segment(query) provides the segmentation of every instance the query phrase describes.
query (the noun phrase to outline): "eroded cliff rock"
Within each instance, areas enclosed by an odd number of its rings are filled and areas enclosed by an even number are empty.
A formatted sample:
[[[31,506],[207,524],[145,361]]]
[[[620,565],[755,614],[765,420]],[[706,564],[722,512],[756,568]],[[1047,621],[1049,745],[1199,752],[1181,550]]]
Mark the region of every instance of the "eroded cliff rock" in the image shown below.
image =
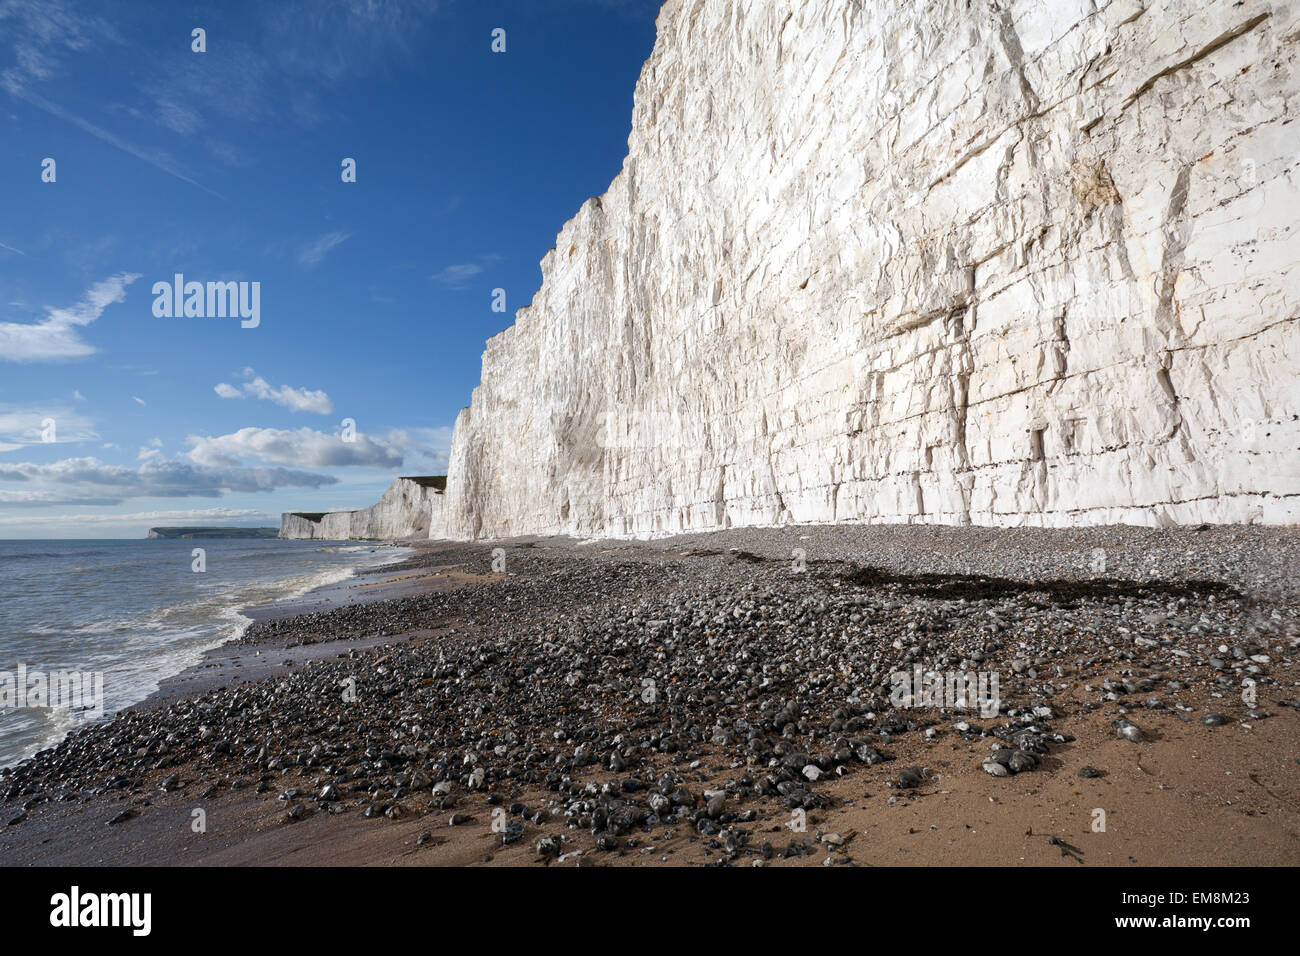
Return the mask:
[[[633,534],[796,521],[867,521],[1045,525],[1300,520],[1300,277],[1299,5],[1291,0],[668,0],[658,16],[658,40],[637,84],[627,160],[605,194],[584,204],[542,261],[545,282],[512,326],[487,342],[480,385],[455,423],[443,535],[466,538],[528,533]]]
[[[440,535],[445,483],[445,476],[427,477],[404,477],[396,479],[376,504],[365,509],[319,513],[290,512],[282,514],[279,537],[283,539],[312,539],[335,540],[360,539],[392,539]]]

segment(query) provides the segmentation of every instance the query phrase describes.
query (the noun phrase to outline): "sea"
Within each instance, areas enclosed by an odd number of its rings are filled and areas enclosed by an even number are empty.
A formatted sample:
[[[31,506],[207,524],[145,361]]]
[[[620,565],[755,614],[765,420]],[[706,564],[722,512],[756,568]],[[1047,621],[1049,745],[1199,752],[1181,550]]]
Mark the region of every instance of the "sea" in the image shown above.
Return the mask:
[[[12,765],[55,743],[86,721],[101,720],[150,696],[162,682],[198,662],[207,650],[239,637],[251,623],[244,609],[299,598],[315,588],[344,581],[359,570],[401,560],[411,552],[402,546],[349,542],[198,538],[192,539],[74,540],[0,540],[0,767]]]

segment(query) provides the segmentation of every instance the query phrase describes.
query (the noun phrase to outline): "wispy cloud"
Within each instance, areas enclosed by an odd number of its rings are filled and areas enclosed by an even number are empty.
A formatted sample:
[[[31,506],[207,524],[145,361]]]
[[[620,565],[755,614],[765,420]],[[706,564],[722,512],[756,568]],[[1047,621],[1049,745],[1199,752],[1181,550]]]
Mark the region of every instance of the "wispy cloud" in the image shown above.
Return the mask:
[[[26,253],[16,248],[0,242],[0,248],[9,252],[25,256]]]
[[[471,280],[485,272],[488,266],[501,260],[502,256],[496,253],[489,253],[474,257],[473,261],[448,265],[429,277],[433,281],[451,288],[457,289],[464,288]]]
[[[0,404],[0,451],[10,451],[30,445],[72,443],[99,439],[89,419],[61,402],[54,403]],[[47,422],[53,424],[53,429],[47,429]]]
[[[94,137],[165,172],[174,177],[220,198],[220,194],[194,179],[167,152],[140,147],[85,117],[71,112],[32,88],[54,77],[68,54],[80,54],[93,45],[103,46],[122,43],[114,28],[102,17],[87,13],[62,0],[0,0],[0,23],[6,26],[0,33],[11,41],[9,65],[0,71],[0,87],[12,96],[75,126]],[[185,110],[178,104],[171,118],[173,123],[180,122],[175,117]]]
[[[483,266],[475,263],[465,263],[449,265],[430,277],[433,281],[450,286],[462,286],[469,280],[483,272]]]
[[[10,42],[11,63],[0,72],[0,85],[12,92],[24,90],[30,82],[46,80],[52,76],[63,57],[71,53],[82,53],[93,43],[118,43],[121,39],[109,22],[101,17],[79,11],[74,4],[61,0],[0,0],[0,23],[4,24],[3,37]]]
[[[255,7],[254,22],[238,36],[228,32],[200,58],[181,48],[153,59],[151,69],[141,74],[138,91],[154,105],[144,112],[163,129],[185,136],[199,135],[211,128],[272,122],[312,126],[329,119],[330,93],[341,83],[391,68],[395,62],[413,57],[422,35],[441,7],[435,0],[281,0]],[[208,140],[208,148],[218,159],[229,164],[230,154],[226,143]]]
[[[226,399],[237,399],[252,397],[273,402],[295,412],[305,411],[320,414],[330,414],[334,407],[328,395],[322,390],[312,390],[285,385],[274,387],[251,369],[244,369],[244,375],[248,380],[236,386],[228,383],[220,383],[214,387],[215,394]]]
[[[181,135],[189,135],[199,130],[203,125],[203,120],[197,111],[181,103],[166,99],[162,99],[157,102],[156,114],[160,123],[167,128]]]
[[[106,129],[80,116],[67,111],[57,104],[37,94],[21,88],[8,88],[11,94],[52,115],[76,126],[94,137],[167,173],[177,179],[202,190],[218,198],[225,199],[221,194],[199,182],[185,172],[171,155],[163,151],[149,150],[136,146]]]
[[[126,295],[126,288],[141,276],[133,273],[123,273],[96,283],[76,305],[65,309],[47,307],[46,319],[34,324],[0,323],[0,359],[16,362],[37,362],[58,361],[84,357],[98,351],[81,338],[76,329],[96,321],[109,304],[124,302]]]
[[[225,31],[202,57],[192,53],[187,42],[143,48],[137,32],[123,36],[97,10],[96,0],[0,0],[0,90],[75,126],[94,137],[212,195],[222,197],[166,150],[145,145],[109,128],[107,117],[114,114],[152,125],[155,132],[207,150],[208,155],[226,167],[247,166],[247,156],[225,137],[238,134],[236,127],[271,123],[313,126],[329,119],[330,92],[346,81],[390,68],[397,61],[412,58],[441,4],[435,0],[286,0],[252,7],[252,21],[239,31]],[[80,85],[91,96],[78,96],[77,113],[62,107],[50,91],[50,85],[80,70],[94,69],[94,52],[106,52],[129,65],[137,95],[132,102],[89,103],[99,80],[81,74]],[[209,134],[213,129],[226,130],[221,139]]]
[[[333,84],[378,69],[385,69],[400,57],[413,55],[419,34],[438,13],[441,5],[437,0],[342,0],[326,3],[315,0],[288,0],[280,3],[264,5],[267,18],[265,37],[274,42],[277,66],[289,76],[308,77],[320,84]]]
[[[320,263],[331,250],[350,238],[350,234],[342,231],[336,231],[327,233],[308,243],[301,248],[298,255],[299,263],[308,267],[312,267]]]

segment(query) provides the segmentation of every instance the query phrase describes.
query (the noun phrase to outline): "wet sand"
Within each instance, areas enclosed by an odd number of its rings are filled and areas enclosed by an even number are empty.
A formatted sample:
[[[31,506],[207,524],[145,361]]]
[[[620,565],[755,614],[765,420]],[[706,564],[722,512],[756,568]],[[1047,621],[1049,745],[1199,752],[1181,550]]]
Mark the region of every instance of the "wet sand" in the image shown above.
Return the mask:
[[[381,636],[305,645],[285,641],[229,642],[205,652],[202,661],[161,682],[158,689],[137,707],[145,707],[239,683],[281,676],[304,664],[387,644],[399,644],[422,631],[399,637]],[[404,598],[413,595],[454,590],[458,586],[481,579],[490,580],[491,576],[466,575],[454,567],[415,570],[390,570],[391,565],[365,571],[347,579],[317,588],[302,596],[243,609],[242,614],[255,622],[278,621],[339,608]],[[422,542],[405,542],[418,550],[426,545]],[[394,562],[400,568],[407,562]]]

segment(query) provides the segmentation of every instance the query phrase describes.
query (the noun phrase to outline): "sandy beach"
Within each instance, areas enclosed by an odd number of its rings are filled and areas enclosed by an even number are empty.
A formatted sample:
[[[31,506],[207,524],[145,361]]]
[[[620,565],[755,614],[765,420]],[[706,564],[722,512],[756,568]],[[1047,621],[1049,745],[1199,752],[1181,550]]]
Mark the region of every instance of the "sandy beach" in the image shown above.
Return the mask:
[[[1300,863],[1300,676],[1294,668],[1300,621],[1293,569],[1300,565],[1300,531],[1271,528],[1008,530],[970,528],[827,526],[733,531],[641,542],[531,539],[481,545],[421,542],[414,557],[271,608],[252,609],[248,634],[163,685],[154,697],[0,775],[0,861],[10,865],[836,865],[1279,866]],[[996,674],[1000,698],[991,712],[967,700],[898,699],[897,674]]]

